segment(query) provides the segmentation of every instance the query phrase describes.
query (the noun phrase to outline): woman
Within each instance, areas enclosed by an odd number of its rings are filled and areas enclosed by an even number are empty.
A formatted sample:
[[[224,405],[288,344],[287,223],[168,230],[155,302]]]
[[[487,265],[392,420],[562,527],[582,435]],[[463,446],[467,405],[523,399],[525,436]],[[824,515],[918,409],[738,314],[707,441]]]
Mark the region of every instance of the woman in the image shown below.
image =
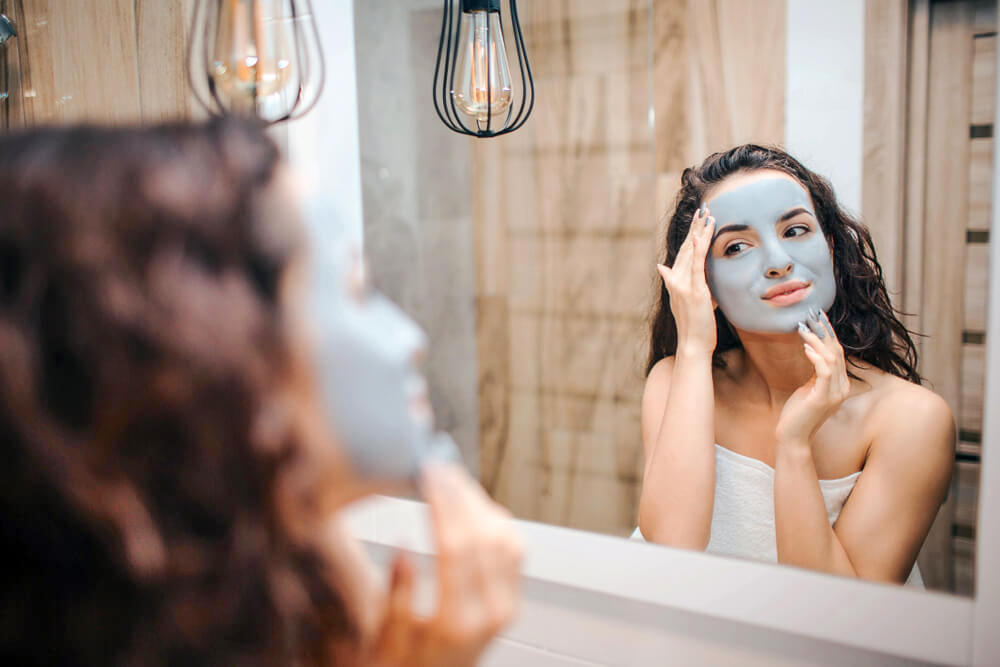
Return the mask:
[[[663,284],[652,325],[650,355],[642,406],[645,470],[639,513],[641,536],[659,543],[788,564],[876,581],[919,583],[916,556],[949,486],[956,430],[947,403],[919,384],[915,346],[890,305],[869,232],[839,207],[829,184],[781,150],[746,145],[709,156],[700,167],[685,170],[667,234],[665,265],[657,265]]]
[[[439,551],[438,608],[430,618],[412,612],[413,568],[398,559],[387,594],[376,586],[359,547],[339,524],[334,512],[355,498],[391,487],[390,478],[358,475],[359,442],[344,438],[328,415],[331,385],[358,383],[357,377],[315,377],[329,337],[307,307],[312,294],[290,176],[273,143],[255,128],[233,121],[216,121],[206,126],[174,125],[143,129],[48,129],[0,139],[0,433],[4,462],[0,476],[2,549],[9,563],[0,597],[0,661],[5,664],[470,665],[515,610],[520,549],[504,512],[454,465],[410,466],[429,504]],[[365,328],[334,340],[363,347]],[[368,311],[363,290],[355,293],[357,322]],[[376,373],[395,351],[391,346],[371,362]]]

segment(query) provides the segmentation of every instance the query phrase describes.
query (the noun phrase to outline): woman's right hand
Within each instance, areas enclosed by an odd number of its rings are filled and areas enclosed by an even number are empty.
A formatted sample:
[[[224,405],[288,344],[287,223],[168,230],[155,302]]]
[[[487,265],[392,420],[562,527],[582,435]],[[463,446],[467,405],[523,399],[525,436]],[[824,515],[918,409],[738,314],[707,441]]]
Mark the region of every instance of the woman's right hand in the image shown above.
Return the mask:
[[[713,353],[717,341],[716,326],[712,297],[705,278],[705,260],[711,244],[715,221],[709,214],[706,206],[695,212],[687,237],[678,252],[672,268],[659,263],[657,267],[670,297],[670,306],[676,323],[678,335],[678,352]]]
[[[428,618],[415,614],[412,608],[416,576],[412,564],[403,557],[397,557],[393,567],[385,614],[367,664],[383,667],[474,666],[492,638],[514,618],[520,597],[522,546],[512,524],[510,513],[492,501],[475,481],[458,465],[435,465],[427,467],[422,480],[423,494],[430,508],[437,551],[437,608],[433,616]]]

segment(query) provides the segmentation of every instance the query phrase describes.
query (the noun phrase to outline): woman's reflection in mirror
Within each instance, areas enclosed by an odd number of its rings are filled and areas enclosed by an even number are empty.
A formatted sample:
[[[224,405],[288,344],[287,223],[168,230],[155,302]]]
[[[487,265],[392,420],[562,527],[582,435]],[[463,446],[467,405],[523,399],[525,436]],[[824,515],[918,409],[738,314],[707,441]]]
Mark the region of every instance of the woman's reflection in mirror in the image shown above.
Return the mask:
[[[869,231],[838,205],[830,183],[781,150],[746,144],[708,157],[700,166],[685,170],[666,234],[664,261],[657,267],[663,283],[653,313],[646,383],[642,401],[642,429],[645,463],[636,537],[663,544],[791,565],[872,580],[922,585],[915,560],[950,484],[955,442],[955,423],[946,401],[921,385],[914,342],[891,305]]]

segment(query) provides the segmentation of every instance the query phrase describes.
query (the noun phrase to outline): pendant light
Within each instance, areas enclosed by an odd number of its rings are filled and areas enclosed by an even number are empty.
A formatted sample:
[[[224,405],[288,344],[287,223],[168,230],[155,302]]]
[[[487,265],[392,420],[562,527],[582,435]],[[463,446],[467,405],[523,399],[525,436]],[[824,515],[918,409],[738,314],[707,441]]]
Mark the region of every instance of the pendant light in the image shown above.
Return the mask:
[[[435,109],[439,117],[448,128],[458,133],[484,138],[503,135],[519,129],[531,114],[534,102],[534,85],[518,16],[516,0],[508,0],[509,31],[514,42],[521,82],[519,94],[514,95],[501,11],[501,0],[445,0],[433,87]]]
[[[321,94],[325,76],[322,50],[310,0],[195,0],[188,57],[188,74],[196,99],[212,115],[231,114],[258,118],[269,125],[295,119],[312,110]]]

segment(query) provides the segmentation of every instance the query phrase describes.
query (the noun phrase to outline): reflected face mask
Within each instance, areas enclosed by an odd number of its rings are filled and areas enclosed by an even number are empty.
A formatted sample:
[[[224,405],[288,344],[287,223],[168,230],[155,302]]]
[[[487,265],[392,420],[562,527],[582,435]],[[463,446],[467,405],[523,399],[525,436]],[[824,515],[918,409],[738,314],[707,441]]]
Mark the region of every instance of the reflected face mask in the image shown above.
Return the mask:
[[[807,192],[795,182],[786,178],[776,176],[755,181],[726,192],[707,202],[710,214],[716,219],[716,238],[729,231],[737,232],[715,239],[706,259],[707,280],[712,294],[726,318],[738,329],[752,332],[789,333],[796,331],[799,322],[806,321],[810,308],[829,310],[836,298],[836,285],[831,253]]]
[[[314,257],[309,282],[309,303],[314,321],[320,396],[335,433],[360,475],[371,480],[402,480],[415,478],[424,464],[431,460],[460,460],[456,446],[448,434],[435,432],[425,379],[417,367],[417,357],[422,355],[426,347],[426,336],[416,323],[384,296],[364,286],[359,256],[346,247],[339,253],[324,253],[325,257]]]

